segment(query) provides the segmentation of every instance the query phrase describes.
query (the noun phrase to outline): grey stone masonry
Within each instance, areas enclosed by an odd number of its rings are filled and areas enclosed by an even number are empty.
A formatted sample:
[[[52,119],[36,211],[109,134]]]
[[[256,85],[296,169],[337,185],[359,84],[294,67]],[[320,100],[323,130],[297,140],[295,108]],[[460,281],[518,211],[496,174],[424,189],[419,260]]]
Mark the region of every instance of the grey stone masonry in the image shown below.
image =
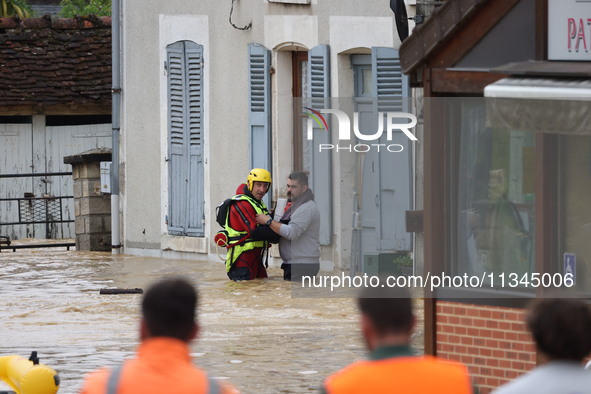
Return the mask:
[[[76,243],[77,250],[96,251],[111,251],[111,214],[110,195],[101,194],[100,161],[111,161],[111,148],[98,148],[75,155],[64,157],[64,164],[72,164],[72,171],[74,182],[74,196]]]

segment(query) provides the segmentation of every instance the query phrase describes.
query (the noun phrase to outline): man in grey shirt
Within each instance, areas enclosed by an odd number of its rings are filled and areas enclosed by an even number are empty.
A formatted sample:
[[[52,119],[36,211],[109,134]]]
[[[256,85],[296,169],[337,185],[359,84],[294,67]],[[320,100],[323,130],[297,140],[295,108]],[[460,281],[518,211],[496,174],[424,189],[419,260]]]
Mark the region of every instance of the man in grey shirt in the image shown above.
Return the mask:
[[[312,191],[308,186],[308,176],[303,172],[294,172],[289,175],[287,184],[288,195],[291,199],[291,203],[279,221],[274,221],[269,215],[257,214],[257,223],[270,226],[272,230],[281,236],[279,243],[280,254],[283,261],[281,267],[284,271],[284,280],[301,280],[302,276],[314,276],[319,272],[320,244],[319,238],[320,228],[320,213]]]
[[[528,314],[527,325],[531,332],[539,354],[545,362],[531,371],[500,387],[492,394],[591,394],[591,371],[585,370],[583,366],[583,361],[591,351],[591,312],[589,306],[582,301],[574,299],[540,299],[535,301]]]

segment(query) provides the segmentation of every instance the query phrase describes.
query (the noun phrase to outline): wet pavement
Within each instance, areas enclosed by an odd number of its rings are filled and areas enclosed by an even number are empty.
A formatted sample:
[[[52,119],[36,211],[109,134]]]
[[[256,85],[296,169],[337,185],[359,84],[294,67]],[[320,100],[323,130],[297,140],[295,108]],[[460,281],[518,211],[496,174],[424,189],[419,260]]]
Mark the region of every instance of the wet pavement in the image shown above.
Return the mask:
[[[161,277],[172,275],[186,275],[198,285],[201,295],[199,313],[202,331],[199,339],[192,344],[192,355],[196,364],[218,379],[227,379],[243,393],[304,393],[317,391],[325,377],[353,361],[363,358],[365,354],[358,327],[358,319],[353,299],[292,298],[290,283],[283,281],[281,269],[269,269],[269,279],[235,283],[227,280],[222,262],[164,259],[94,252],[61,251],[54,249],[31,249],[15,252],[1,251],[0,259],[0,355],[28,355],[35,349],[43,363],[57,370],[62,381],[59,393],[76,393],[80,388],[84,374],[99,367],[117,365],[133,354],[138,343],[139,305],[141,294],[99,295],[100,288],[144,288]],[[415,339],[416,345],[422,346],[422,337],[420,329]]]

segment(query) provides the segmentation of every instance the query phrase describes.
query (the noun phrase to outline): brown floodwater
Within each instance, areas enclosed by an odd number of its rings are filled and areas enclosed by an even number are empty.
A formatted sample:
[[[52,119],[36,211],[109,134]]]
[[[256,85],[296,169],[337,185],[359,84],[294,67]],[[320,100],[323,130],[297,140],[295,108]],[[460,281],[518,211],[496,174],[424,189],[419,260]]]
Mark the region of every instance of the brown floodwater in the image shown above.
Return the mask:
[[[235,283],[227,280],[223,263],[214,261],[164,259],[94,252],[63,251],[52,249],[31,249],[17,252],[3,251],[0,256],[0,355],[28,355],[35,349],[43,363],[57,370],[61,379],[60,393],[77,393],[87,372],[103,366],[119,365],[125,358],[132,356],[138,343],[139,294],[99,295],[100,288],[144,288],[157,279],[172,275],[183,275],[194,281],[200,289],[199,317],[202,328],[200,338],[192,344],[192,355],[196,364],[218,379],[228,380],[243,393],[304,393],[317,391],[325,377],[353,361],[366,357],[360,336],[354,300],[347,298],[296,298],[291,296],[290,283],[283,281],[281,269],[269,269],[269,279]],[[414,339],[418,346],[422,345],[421,329]]]

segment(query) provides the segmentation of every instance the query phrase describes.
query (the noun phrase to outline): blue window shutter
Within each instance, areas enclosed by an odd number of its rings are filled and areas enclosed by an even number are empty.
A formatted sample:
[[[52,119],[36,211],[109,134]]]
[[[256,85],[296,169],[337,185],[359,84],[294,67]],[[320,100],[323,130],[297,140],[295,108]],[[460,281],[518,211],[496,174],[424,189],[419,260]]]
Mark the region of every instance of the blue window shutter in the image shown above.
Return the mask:
[[[311,166],[309,182],[320,210],[321,219],[320,234],[320,245],[330,245],[332,230],[332,156],[330,151],[319,152],[319,145],[331,143],[330,134],[322,130],[314,130],[311,150]],[[308,95],[311,106],[316,109],[330,108],[330,65],[329,48],[326,44],[311,48],[308,54]]]
[[[372,75],[375,92],[378,99],[378,111],[400,111],[407,112],[408,101],[403,99],[409,97],[409,86],[408,77],[401,72],[399,53],[396,49],[385,47],[374,47],[372,50]]]
[[[186,79],[186,90],[187,98],[186,102],[188,145],[188,179],[187,236],[204,236],[204,197],[203,122],[203,47],[193,42],[186,41],[185,45]]]
[[[385,131],[379,143],[390,144],[401,144],[404,148],[404,153],[389,154],[385,153],[379,154],[378,163],[378,179],[379,213],[377,226],[378,246],[379,251],[398,251],[411,249],[411,238],[405,227],[405,211],[412,208],[412,156],[410,141],[402,131],[394,131],[392,141],[387,141]],[[402,73],[400,65],[399,52],[393,48],[375,47],[372,50],[372,87],[376,93],[378,112],[408,112],[409,85],[407,76]]]
[[[186,122],[185,64],[184,57],[184,45],[182,41],[167,46],[168,86],[168,104],[169,108],[168,131],[169,189],[168,193],[169,197],[168,202],[169,207],[168,224],[169,235],[184,235],[186,230],[186,199],[187,182],[186,149],[187,144],[185,132]]]
[[[262,45],[252,43],[248,45],[249,65],[249,82],[248,86],[249,92],[248,100],[249,110],[250,163],[251,168],[262,168],[272,172],[271,137],[271,83],[270,72],[271,52]],[[264,198],[265,205],[269,206],[272,200],[271,189]]]
[[[173,43],[167,47],[169,129],[168,134],[169,186],[168,233],[174,235],[203,236],[204,232],[203,121],[203,94],[202,90],[203,80],[203,47],[193,42],[185,41]]]

